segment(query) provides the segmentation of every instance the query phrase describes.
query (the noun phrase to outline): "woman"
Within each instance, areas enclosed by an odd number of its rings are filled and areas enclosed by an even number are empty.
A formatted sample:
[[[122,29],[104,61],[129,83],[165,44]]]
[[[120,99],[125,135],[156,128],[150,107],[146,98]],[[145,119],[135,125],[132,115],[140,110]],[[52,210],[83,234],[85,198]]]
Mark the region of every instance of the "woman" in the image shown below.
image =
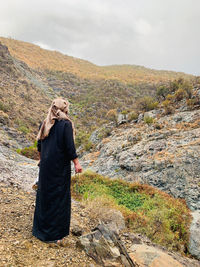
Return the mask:
[[[71,173],[71,159],[74,163],[76,173],[82,172],[82,168],[78,160],[74,143],[74,127],[68,116],[68,109],[69,105],[68,101],[59,98],[54,100],[53,100],[47,116],[41,126],[37,137],[38,143],[38,150],[41,156],[40,166],[38,187],[36,199],[36,204],[33,223],[33,235],[39,239],[46,242],[60,242],[61,239],[69,234],[71,211],[71,195],[70,191]]]

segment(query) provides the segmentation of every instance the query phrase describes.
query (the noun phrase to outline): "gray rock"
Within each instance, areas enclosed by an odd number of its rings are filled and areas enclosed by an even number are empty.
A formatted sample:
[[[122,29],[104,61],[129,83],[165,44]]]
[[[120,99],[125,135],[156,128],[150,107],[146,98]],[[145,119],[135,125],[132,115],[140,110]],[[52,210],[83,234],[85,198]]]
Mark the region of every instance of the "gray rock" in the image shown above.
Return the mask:
[[[8,184],[13,184],[17,185],[27,191],[32,191],[32,186],[38,176],[38,170],[37,161],[33,160],[30,159],[20,155],[7,147],[0,145],[0,181],[4,182]]]
[[[125,247],[117,234],[113,232],[102,223],[101,223],[90,233],[86,235],[80,237],[78,241],[77,242],[77,246],[81,248],[82,249],[84,249],[88,256],[92,257],[96,262],[102,266],[122,266],[126,261],[126,266],[139,266],[135,264],[133,260],[131,260],[127,252]]]
[[[193,221],[190,228],[190,237],[189,248],[189,252],[198,259],[200,260],[200,210],[198,210],[192,213],[193,217]]]
[[[142,113],[140,114],[139,114],[137,122],[140,123],[142,122],[144,118],[144,114]]]
[[[119,125],[126,123],[128,119],[128,116],[125,114],[118,114],[117,123]]]
[[[162,110],[152,110],[144,113],[144,117],[158,118],[156,117],[163,112],[162,111]]]

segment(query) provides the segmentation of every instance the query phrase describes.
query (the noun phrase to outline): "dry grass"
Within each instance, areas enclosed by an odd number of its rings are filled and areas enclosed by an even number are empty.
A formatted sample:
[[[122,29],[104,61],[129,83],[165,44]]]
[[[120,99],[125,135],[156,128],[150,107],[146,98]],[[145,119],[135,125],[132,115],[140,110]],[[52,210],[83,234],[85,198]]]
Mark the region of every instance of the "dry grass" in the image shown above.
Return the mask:
[[[4,44],[9,48],[11,54],[18,59],[22,60],[32,68],[46,69],[53,70],[69,72],[79,76],[83,78],[98,79],[105,79],[118,80],[127,83],[136,83],[147,82],[151,84],[163,82],[167,82],[170,80],[178,79],[180,77],[184,77],[188,79],[192,78],[192,75],[187,75],[182,73],[166,71],[158,71],[139,66],[129,65],[125,65],[100,67],[85,60],[83,60],[62,54],[56,51],[50,51],[43,49],[38,46],[29,43],[1,37],[0,41]]]

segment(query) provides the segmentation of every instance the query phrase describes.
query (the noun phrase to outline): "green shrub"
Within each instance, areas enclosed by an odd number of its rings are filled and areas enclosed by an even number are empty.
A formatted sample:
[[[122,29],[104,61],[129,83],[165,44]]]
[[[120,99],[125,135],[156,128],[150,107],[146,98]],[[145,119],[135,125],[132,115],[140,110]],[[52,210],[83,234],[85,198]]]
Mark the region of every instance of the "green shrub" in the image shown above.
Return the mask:
[[[168,87],[164,85],[160,86],[157,88],[156,96],[157,95],[160,99],[160,97],[164,99],[165,99],[167,95],[168,95],[170,91],[169,87]]]
[[[189,99],[187,100],[187,104],[191,109],[195,106],[196,100],[196,99]]]
[[[39,160],[39,154],[37,150],[37,141],[35,141],[33,145],[33,146],[22,148],[24,149],[17,149],[16,152],[22,155],[35,160]]]
[[[90,171],[88,171],[78,176],[72,178],[72,193],[75,198],[88,200],[88,203],[94,202],[94,206],[96,209],[100,208],[101,203],[97,204],[99,199],[106,203],[119,210],[123,213],[127,226],[137,232],[147,235],[154,242],[166,246],[170,249],[178,250],[184,252],[187,248],[189,236],[189,228],[191,220],[190,212],[185,203],[179,199],[175,199],[167,194],[159,190],[147,185],[143,185],[135,183],[129,183],[119,179],[112,180],[97,174]],[[105,209],[109,209],[108,205]]]
[[[148,116],[144,116],[144,122],[148,124],[152,124],[154,121],[154,119],[152,117]]]
[[[112,132],[111,128],[103,127],[102,127],[99,132],[98,137],[100,139],[102,139],[107,137],[111,135],[111,130]]]
[[[122,110],[121,114],[123,115],[127,115],[128,113],[128,111],[126,110]]]
[[[170,100],[166,99],[166,100],[162,102],[163,108],[164,106],[165,113],[166,115],[171,114],[172,114],[173,110],[172,104]]]
[[[145,97],[139,99],[136,104],[139,110],[148,111],[152,110],[157,108],[159,103],[156,101],[155,100],[155,99],[149,96],[145,96]]]
[[[128,120],[129,122],[135,120],[139,119],[138,118],[138,113],[134,112],[132,112],[128,114]]]
[[[175,96],[171,94],[169,94],[166,96],[166,100],[173,102],[172,101],[174,100]]]
[[[191,98],[193,94],[193,87],[189,82],[185,81],[184,82],[181,86],[180,88],[184,90],[186,94],[186,98],[191,99]]]
[[[186,97],[186,93],[185,90],[184,90],[180,88],[181,89],[178,89],[175,93],[175,99],[176,101],[180,101]]]
[[[77,148],[82,145],[85,150],[90,150],[92,144],[89,140],[90,134],[85,132],[86,131],[83,131],[79,130],[78,133],[75,138],[75,143]]]
[[[29,133],[30,131],[26,126],[22,125],[18,128],[19,131],[25,134]]]
[[[84,145],[84,149],[87,151],[89,151],[93,148],[94,144],[90,141],[89,141]]]
[[[8,112],[9,110],[9,106],[0,101],[0,110],[2,110],[4,112]]]

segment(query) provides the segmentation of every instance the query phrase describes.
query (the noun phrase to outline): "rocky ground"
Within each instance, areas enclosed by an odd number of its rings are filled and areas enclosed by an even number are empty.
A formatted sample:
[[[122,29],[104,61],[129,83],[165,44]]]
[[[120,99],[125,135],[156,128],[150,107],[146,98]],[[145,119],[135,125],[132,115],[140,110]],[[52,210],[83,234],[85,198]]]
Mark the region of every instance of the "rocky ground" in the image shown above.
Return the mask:
[[[31,231],[34,208],[35,196],[33,193],[28,193],[20,189],[16,186],[8,186],[1,182],[0,199],[1,199],[0,204],[1,215],[0,220],[0,249],[1,253],[0,258],[0,266],[49,266],[93,266],[94,261],[86,255],[84,251],[76,248],[77,237],[72,234],[65,239],[65,247],[57,247],[54,245],[43,243],[32,236]],[[91,226],[87,217],[80,214],[81,208],[76,202],[73,202],[72,209],[73,214],[72,221],[72,228],[74,227],[78,216],[79,226],[84,225],[85,230],[89,230],[89,226]]]
[[[106,212],[102,212],[105,216],[96,217],[93,213],[93,209],[85,204],[72,200],[72,209],[71,232],[69,236],[65,239],[65,247],[60,247],[54,246],[42,242],[33,237],[31,233],[33,215],[35,200],[35,193],[31,188],[32,185],[38,172],[37,162],[19,155],[15,152],[7,147],[0,145],[0,170],[1,174],[0,189],[0,208],[1,212],[0,221],[0,266],[38,266],[85,266],[89,267],[96,266],[103,266],[96,263],[93,259],[95,255],[87,256],[88,247],[94,247],[95,242],[102,245],[104,250],[108,248],[104,245],[107,244],[106,237],[102,236],[103,243],[96,239],[87,238],[93,234],[93,230],[98,224],[100,218],[110,229],[118,229],[120,239],[130,256],[140,266],[162,266],[157,264],[162,264],[163,267],[175,267],[179,266],[196,267],[200,266],[198,261],[184,257],[176,253],[170,253],[164,248],[156,246],[143,236],[129,232],[125,225],[122,215],[117,214],[112,210]],[[115,261],[105,260],[105,266],[130,266]],[[88,241],[81,248],[76,244],[80,244],[80,240]],[[115,246],[111,250],[116,252],[120,249]],[[81,237],[76,236],[78,233]]]

